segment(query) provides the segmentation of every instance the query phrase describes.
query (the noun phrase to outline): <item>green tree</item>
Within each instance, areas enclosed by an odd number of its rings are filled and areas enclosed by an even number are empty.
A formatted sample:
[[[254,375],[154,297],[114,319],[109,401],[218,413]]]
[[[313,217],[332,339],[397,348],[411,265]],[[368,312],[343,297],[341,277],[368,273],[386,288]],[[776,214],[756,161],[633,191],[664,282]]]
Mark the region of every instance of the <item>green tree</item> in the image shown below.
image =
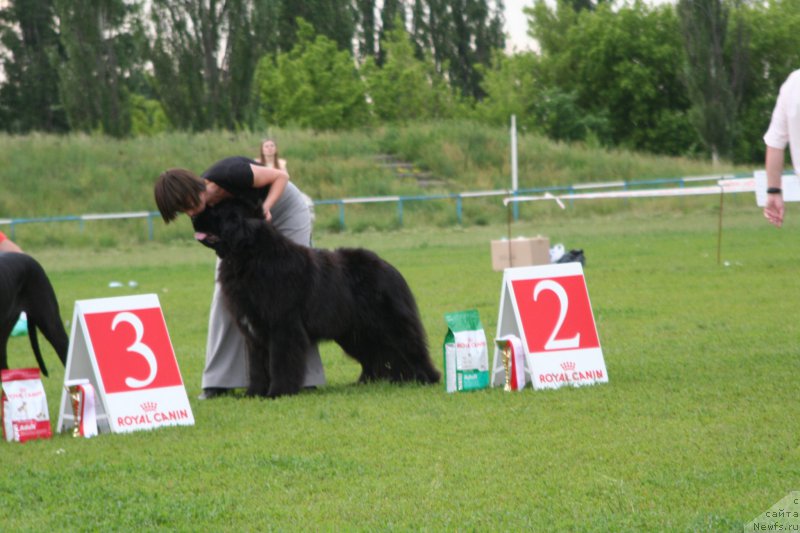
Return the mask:
[[[768,126],[780,86],[791,72],[800,67],[800,34],[797,30],[800,26],[800,0],[770,0],[770,1],[744,4],[730,12],[734,22],[756,30],[749,33],[747,66],[749,70],[744,77],[740,106],[737,115],[737,135],[734,141],[734,160],[740,163],[763,164],[765,147],[762,137]]]
[[[389,32],[398,27],[405,29],[405,6],[403,0],[384,0],[381,12],[381,26],[379,34],[379,51],[377,57],[377,61],[378,65],[382,66],[386,59],[387,51],[384,44],[387,40]]]
[[[398,18],[390,31],[386,33],[380,47],[385,52],[385,60],[381,67],[374,58],[368,58],[362,70],[362,74],[366,82],[374,114],[380,121],[401,122],[432,118],[443,118],[452,116],[454,108],[452,95],[446,83],[436,71],[431,60],[420,60],[415,57],[413,47],[408,34]]]
[[[153,0],[151,10],[154,33],[151,49],[155,88],[170,122],[180,129],[201,130],[211,128],[234,128],[250,123],[253,117],[252,91],[253,73],[259,59],[265,52],[275,51],[275,23],[269,24],[277,15],[279,6],[274,0],[201,0],[176,2],[172,0]]]
[[[100,131],[115,136],[124,136],[130,133],[130,121],[129,92],[125,78],[137,65],[138,57],[131,51],[136,49],[139,38],[135,6],[122,0],[54,0],[55,12],[59,20],[60,35],[66,58],[59,68],[59,94],[72,129],[84,131]]]
[[[431,51],[438,70],[448,78],[452,86],[460,91],[464,97],[478,99],[484,96],[481,86],[481,76],[477,65],[490,66],[492,53],[496,49],[503,49],[505,44],[504,30],[503,1],[490,2],[486,0],[416,0],[412,10],[412,33],[416,47],[418,57],[422,57],[426,51]]]
[[[711,155],[712,161],[717,164],[721,157],[732,158],[738,107],[742,93],[747,33],[743,25],[739,24],[728,33],[729,9],[719,0],[679,0],[677,7],[680,18],[687,60],[684,77],[689,97],[692,103],[690,118]],[[730,54],[726,58],[726,42],[732,38],[732,46],[729,50]]]
[[[535,119],[535,106],[541,99],[543,88],[542,83],[540,57],[532,52],[519,53],[509,56],[500,51],[496,51],[490,68],[484,69],[482,73],[482,88],[486,95],[475,107],[476,116],[481,120],[496,125],[508,125],[511,114],[517,116],[517,125],[522,129],[532,131],[541,131]]]
[[[365,88],[349,52],[339,50],[335,42],[322,35],[314,36],[314,29],[302,19],[298,19],[298,42],[289,53],[279,53],[275,61],[267,55],[259,62],[256,82],[261,104],[259,110],[262,119],[268,124],[283,126],[290,125],[323,130],[345,129],[366,124],[369,120],[365,94]]]
[[[606,110],[602,109],[592,112],[587,112],[580,107],[577,102],[578,98],[575,92],[564,92],[557,88],[549,88],[544,90],[533,107],[533,117],[538,129],[551,139],[570,142],[591,140],[595,143],[608,144],[609,138],[610,121]]]
[[[0,10],[0,44],[8,51],[8,55],[0,55],[0,62],[6,78],[0,89],[0,125],[4,130],[23,133],[33,130],[57,132],[68,129],[67,119],[58,95],[58,66],[62,58],[59,36],[56,31],[53,1],[41,0],[37,2],[13,0]]]
[[[649,7],[638,1],[613,11],[605,2],[593,10],[583,10],[578,13],[562,1],[553,10],[540,0],[531,12],[534,17],[531,27],[535,38],[541,35],[543,83],[546,87],[557,90],[550,95],[560,95],[555,101],[560,109],[571,97],[579,109],[600,119],[607,118],[607,138],[601,139],[604,143],[665,154],[684,154],[696,144],[696,138],[685,115],[690,105],[680,78],[683,50],[677,18],[671,6]]]
[[[139,94],[133,93],[130,98],[131,110],[131,133],[135,136],[150,136],[170,130],[169,122],[160,103],[155,100],[147,98]]]
[[[358,56],[362,60],[370,56],[375,57],[378,53],[376,45],[376,37],[378,30],[375,15],[376,5],[375,0],[356,0],[355,4],[356,30],[358,42],[357,50]]]
[[[280,50],[285,52],[294,48],[300,38],[298,20],[302,18],[313,27],[316,34],[325,36],[336,44],[339,50],[352,51],[352,45],[355,35],[358,16],[354,5],[348,0],[282,0],[279,16],[278,28],[280,36]]]

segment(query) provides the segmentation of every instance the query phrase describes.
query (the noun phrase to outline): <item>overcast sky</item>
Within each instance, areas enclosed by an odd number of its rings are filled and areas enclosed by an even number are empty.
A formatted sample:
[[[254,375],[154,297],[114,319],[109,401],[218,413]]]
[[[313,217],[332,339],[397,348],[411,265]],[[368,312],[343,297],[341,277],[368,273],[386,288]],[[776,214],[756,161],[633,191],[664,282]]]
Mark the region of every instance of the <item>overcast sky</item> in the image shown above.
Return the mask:
[[[523,7],[533,6],[533,0],[504,0],[506,25],[505,32],[507,36],[506,50],[510,52],[515,49],[518,51],[533,49],[533,40],[527,36],[527,18],[523,12]]]

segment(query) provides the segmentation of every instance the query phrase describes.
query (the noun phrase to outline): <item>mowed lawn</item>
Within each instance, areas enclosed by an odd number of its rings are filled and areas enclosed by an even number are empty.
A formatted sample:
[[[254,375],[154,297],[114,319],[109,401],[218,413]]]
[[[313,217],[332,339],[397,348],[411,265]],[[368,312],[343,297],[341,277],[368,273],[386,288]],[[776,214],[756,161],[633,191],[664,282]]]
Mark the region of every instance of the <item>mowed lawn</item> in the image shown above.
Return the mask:
[[[602,215],[558,214],[543,208],[542,221],[514,224],[512,236],[542,234],[586,253],[585,275],[609,376],[607,385],[508,394],[498,389],[447,395],[443,386],[355,385],[360,369],[333,344],[322,345],[328,387],[275,401],[232,398],[198,402],[214,261],[210,251],[194,243],[121,245],[113,249],[32,249],[48,271],[59,296],[64,321],[72,319],[74,300],[147,293],[158,294],[192,406],[196,425],[83,440],[64,435],[22,445],[1,442],[0,530],[81,530],[248,531],[279,530],[460,531],[741,531],[742,526],[800,486],[798,299],[800,295],[800,210],[790,206],[786,228],[769,227],[749,196],[725,206],[720,263],[717,259],[718,221],[715,200],[698,201],[671,213],[636,211]],[[502,274],[491,270],[489,241],[507,235],[506,225],[461,228],[420,228],[395,231],[316,235],[317,246],[365,246],[377,251],[402,271],[416,294],[434,359],[440,368],[445,312],[477,308],[490,343],[495,339]],[[45,355],[52,376],[44,380],[54,429],[57,420],[63,371],[48,345]],[[35,365],[26,337],[10,340],[12,367]]]

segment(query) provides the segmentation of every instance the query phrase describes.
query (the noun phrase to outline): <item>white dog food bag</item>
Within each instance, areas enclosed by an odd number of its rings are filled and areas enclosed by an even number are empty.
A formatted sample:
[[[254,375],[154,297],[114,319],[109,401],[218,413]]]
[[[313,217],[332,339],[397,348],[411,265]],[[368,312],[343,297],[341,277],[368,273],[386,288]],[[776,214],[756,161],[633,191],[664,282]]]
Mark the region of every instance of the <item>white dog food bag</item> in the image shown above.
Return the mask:
[[[488,387],[489,382],[488,357],[486,338],[477,310],[469,310],[445,314],[445,318],[448,328],[443,347],[445,375],[445,386],[447,392],[456,392],[476,390]]]
[[[6,441],[24,442],[30,440],[51,437],[52,433],[48,408],[45,392],[40,377],[39,368],[0,370],[0,378],[2,382],[2,411],[3,433]]]

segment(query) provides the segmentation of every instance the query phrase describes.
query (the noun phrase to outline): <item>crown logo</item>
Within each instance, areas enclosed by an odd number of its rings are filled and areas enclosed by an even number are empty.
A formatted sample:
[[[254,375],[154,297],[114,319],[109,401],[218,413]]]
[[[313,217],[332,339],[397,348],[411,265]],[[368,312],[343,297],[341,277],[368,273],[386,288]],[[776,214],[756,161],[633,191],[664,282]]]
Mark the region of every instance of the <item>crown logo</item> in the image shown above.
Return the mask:
[[[565,371],[572,371],[574,370],[576,366],[575,362],[569,361],[567,361],[560,364],[561,368]]]
[[[155,402],[145,402],[139,405],[146,413],[151,413],[156,411],[157,409],[157,403]]]

